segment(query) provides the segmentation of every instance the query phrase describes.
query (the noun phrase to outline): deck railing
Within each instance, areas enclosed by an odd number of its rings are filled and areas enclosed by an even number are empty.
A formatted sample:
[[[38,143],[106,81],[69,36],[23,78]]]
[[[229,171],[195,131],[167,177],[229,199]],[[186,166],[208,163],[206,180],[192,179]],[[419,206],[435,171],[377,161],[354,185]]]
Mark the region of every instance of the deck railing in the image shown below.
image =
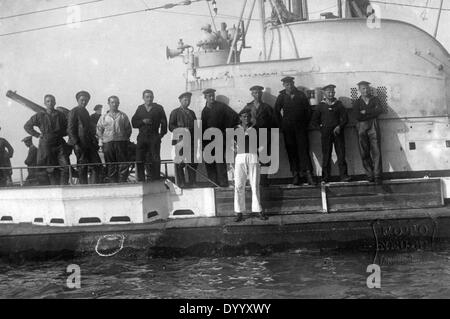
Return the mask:
[[[144,170],[146,165],[151,165],[151,163],[145,163],[138,161],[131,161],[127,162],[101,163],[74,164],[71,164],[63,166],[62,165],[40,166],[24,166],[4,167],[0,167],[0,172],[19,171],[19,186],[25,186],[26,179],[24,174],[24,170],[29,171],[33,171],[37,175],[40,170],[57,169],[61,169],[68,168],[69,179],[68,181],[69,185],[75,185],[77,179],[74,173],[76,173],[78,168],[83,167],[96,167],[107,168],[111,165],[117,166],[124,165],[128,165],[129,170],[128,175],[132,177],[136,175],[135,174],[136,168],[138,164],[144,164]],[[161,160],[161,164],[164,168],[163,172],[160,172],[160,176],[164,178],[170,178],[169,173],[168,165],[173,165],[175,161],[171,160]],[[128,182],[133,182],[133,180],[128,179],[127,183]],[[12,184],[17,186],[17,182]]]
[[[76,175],[77,170],[76,169],[84,166],[91,167],[99,166],[100,167],[106,169],[111,165],[119,166],[122,165],[128,165],[129,172],[127,181],[122,183],[132,183],[137,181],[136,176],[136,168],[138,164],[142,164],[144,167],[144,171],[146,165],[151,165],[151,163],[145,163],[138,161],[130,161],[126,162],[102,163],[72,164],[64,166],[59,165],[49,166],[30,166],[0,167],[0,173],[6,171],[19,171],[19,184],[15,183],[11,185],[0,185],[1,186],[39,186],[37,175],[39,170],[60,169],[68,168],[68,172],[69,176],[68,181],[69,186],[78,184]],[[163,170],[160,174],[160,177],[173,180],[177,185],[179,181],[176,180],[176,174],[173,176],[169,176],[169,165],[175,165],[175,161],[166,159],[161,161],[161,166],[163,166]],[[194,170],[197,174],[199,176],[216,187],[220,186],[206,176],[206,174],[188,164],[186,166],[188,170]],[[35,177],[34,184],[26,184],[26,179],[24,175],[24,170],[29,171],[34,171]],[[98,184],[111,183],[115,183],[110,181],[103,182],[103,181]]]

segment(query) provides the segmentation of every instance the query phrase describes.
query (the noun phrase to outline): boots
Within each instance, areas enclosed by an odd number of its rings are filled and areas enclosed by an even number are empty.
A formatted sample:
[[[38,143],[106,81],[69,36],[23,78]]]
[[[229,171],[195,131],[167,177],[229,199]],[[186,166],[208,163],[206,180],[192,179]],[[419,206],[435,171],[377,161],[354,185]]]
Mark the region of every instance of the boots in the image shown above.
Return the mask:
[[[260,212],[256,213],[259,219],[263,220],[267,220],[268,218],[265,214],[264,212]]]
[[[308,184],[311,185],[315,185],[315,183],[312,176],[311,172],[309,170],[305,172],[305,176]]]
[[[295,172],[294,175],[292,183],[294,185],[300,185],[300,176],[299,172]]]
[[[237,213],[236,216],[235,220],[233,221],[238,222],[244,221],[244,218],[242,213]]]
[[[269,186],[269,182],[268,175],[266,174],[262,174],[260,178],[260,185],[265,187]]]

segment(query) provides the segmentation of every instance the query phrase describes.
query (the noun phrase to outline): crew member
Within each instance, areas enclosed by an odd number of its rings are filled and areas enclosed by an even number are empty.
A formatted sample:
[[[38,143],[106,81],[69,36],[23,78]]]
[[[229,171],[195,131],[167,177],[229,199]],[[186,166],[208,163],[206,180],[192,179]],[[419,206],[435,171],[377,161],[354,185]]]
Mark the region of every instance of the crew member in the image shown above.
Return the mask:
[[[173,140],[173,145],[182,143],[182,153],[183,159],[179,164],[175,164],[175,171],[177,184],[181,186],[194,186],[196,179],[196,175],[197,163],[195,163],[195,146],[197,141],[194,140],[194,127],[196,119],[195,112],[189,109],[192,93],[186,92],[179,96],[180,106],[172,111],[169,118],[169,129],[172,133],[176,128],[184,128],[188,130],[190,134],[190,141],[184,141],[182,135],[177,140]],[[186,148],[190,148],[190,157],[186,158],[185,154]],[[187,171],[187,176],[185,173],[185,167]]]
[[[137,166],[137,181],[145,181],[145,172],[146,171],[151,180],[156,180],[160,179],[160,168],[161,162],[160,153],[161,141],[163,137],[167,132],[167,118],[164,109],[161,105],[154,103],[154,93],[150,90],[145,90],[142,95],[144,103],[138,107],[131,120],[133,128],[139,128],[139,133],[137,138],[136,157],[136,161],[139,162]],[[145,164],[145,171],[144,170],[144,162]]]
[[[357,84],[361,95],[354,103],[353,109],[355,117],[357,120],[356,126],[358,135],[359,147],[362,163],[369,181],[379,184],[382,182],[382,166],[380,141],[381,141],[379,124],[377,120],[378,116],[384,112],[383,108],[379,99],[371,94],[370,82],[362,81]]]
[[[37,166],[54,166],[59,165],[59,172],[53,168],[49,168],[39,171],[38,175],[39,183],[43,185],[58,185],[57,178],[59,174],[59,183],[63,185],[68,184],[69,174],[69,157],[66,148],[66,143],[63,138],[67,133],[67,117],[61,112],[55,110],[56,101],[54,96],[49,94],[44,97],[44,103],[46,107],[46,111],[37,113],[30,118],[24,126],[25,131],[32,136],[39,138],[39,142],[37,156]],[[38,126],[40,133],[33,128]]]
[[[293,175],[293,185],[300,185],[300,179],[303,175],[311,186],[315,184],[311,173],[312,167],[309,151],[308,127],[311,115],[311,111],[309,102],[305,94],[296,88],[294,82],[294,78],[288,76],[281,80],[285,89],[280,92],[275,104],[275,116],[278,126],[283,132],[286,149],[288,155],[291,171]]]
[[[89,114],[86,107],[90,99],[90,94],[85,91],[81,91],[76,94],[76,98],[78,105],[69,112],[68,121],[68,127],[69,145],[73,145],[74,152],[77,158],[78,167],[79,181],[80,184],[88,184],[88,169],[90,170],[92,175],[89,181],[94,184],[99,182],[99,177],[101,166],[101,160],[98,153],[99,148],[96,133],[92,127]],[[87,164],[95,164],[93,165],[85,165]]]
[[[258,130],[262,128],[267,130],[267,143],[263,143],[266,145],[259,145],[259,147],[264,147],[266,152],[267,156],[271,157],[271,128],[275,127],[274,119],[274,115],[273,108],[269,104],[265,103],[262,99],[264,87],[256,85],[250,88],[251,94],[253,98],[253,101],[248,103],[243,109],[242,111],[246,110],[250,110],[251,112],[252,125]],[[266,174],[261,174],[260,180],[262,186],[268,186],[269,182],[268,175]],[[262,166],[270,166],[270,162],[266,163],[261,163]],[[260,137],[259,141],[262,142]]]
[[[24,162],[26,166],[27,164],[28,175],[25,181],[25,185],[33,185],[37,184],[37,172],[35,168],[32,168],[38,165],[37,164],[37,157],[38,149],[33,145],[32,136],[28,136],[21,140],[22,141],[28,149],[28,153],[27,157]]]
[[[0,172],[0,186],[12,185],[12,177],[11,179],[12,174],[11,163],[10,159],[11,159],[14,153],[14,149],[13,148],[7,140],[3,138],[0,138],[0,167],[8,167],[8,169],[1,169]]]
[[[94,108],[94,113],[90,115],[91,124],[94,129],[94,131],[96,131],[96,127],[98,122],[100,118],[102,113],[102,108],[104,107],[100,104],[97,104]]]
[[[226,148],[226,128],[233,128],[239,124],[239,116],[231,107],[221,102],[215,100],[215,90],[210,88],[203,91],[204,97],[206,101],[206,104],[201,113],[202,127],[203,134],[208,128],[217,128],[222,132],[223,146],[223,158],[220,159],[220,162],[213,161],[212,163],[205,163],[208,177],[213,182],[221,187],[228,187],[228,181],[227,166],[225,158]],[[203,140],[203,148],[207,147],[210,142]],[[215,148],[211,155],[215,157]]]
[[[252,124],[254,122],[250,108],[244,109],[240,113],[240,119],[241,123],[238,127],[237,134],[244,134],[243,139],[239,139],[237,135],[235,166],[235,191],[234,208],[236,215],[235,221],[238,222],[244,220],[243,214],[246,210],[245,203],[246,183],[248,179],[249,181],[252,193],[252,213],[256,213],[261,219],[266,220],[267,218],[263,212],[260,200],[260,191],[259,187],[260,171],[260,166],[258,158],[258,154],[257,139],[258,135],[257,131]],[[252,134],[256,140],[256,145],[251,145],[252,141]]]
[[[312,122],[313,126],[320,128],[322,149],[322,182],[325,183],[329,182],[331,167],[331,158],[333,146],[334,145],[338,163],[340,176],[340,180],[344,182],[350,181],[350,178],[347,174],[347,164],[345,158],[345,145],[344,128],[348,121],[347,113],[342,102],[335,98],[335,85],[331,84],[321,88],[324,94],[324,98],[319,104],[316,110],[313,114]]]
[[[109,112],[101,116],[97,124],[97,135],[99,139],[103,144],[103,150],[107,167],[107,175],[109,183],[126,182],[129,174],[129,164],[125,163],[128,161],[128,144],[132,131],[131,124],[126,114],[118,109],[120,104],[120,99],[116,96],[112,96],[108,98]],[[122,163],[117,165],[113,163]]]

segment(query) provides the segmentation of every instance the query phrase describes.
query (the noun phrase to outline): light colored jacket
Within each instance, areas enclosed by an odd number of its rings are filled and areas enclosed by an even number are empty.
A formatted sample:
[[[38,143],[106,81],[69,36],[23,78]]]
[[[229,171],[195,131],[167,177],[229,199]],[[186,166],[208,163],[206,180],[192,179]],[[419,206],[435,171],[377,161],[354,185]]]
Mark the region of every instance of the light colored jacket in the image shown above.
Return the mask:
[[[114,116],[109,112],[101,116],[97,124],[97,137],[104,143],[116,141],[128,141],[130,137],[132,132],[132,128],[129,119],[125,113],[118,111]]]

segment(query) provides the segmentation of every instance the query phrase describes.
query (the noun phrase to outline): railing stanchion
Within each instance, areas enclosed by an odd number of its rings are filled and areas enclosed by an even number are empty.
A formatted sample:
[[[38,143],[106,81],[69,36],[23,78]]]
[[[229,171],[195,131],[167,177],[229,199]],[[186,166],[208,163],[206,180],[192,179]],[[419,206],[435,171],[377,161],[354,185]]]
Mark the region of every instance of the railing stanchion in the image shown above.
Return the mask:
[[[20,168],[20,186],[22,187],[24,185],[23,176],[23,170],[24,169]]]
[[[72,167],[73,166],[69,165],[69,184],[72,185],[73,185],[72,176]]]

